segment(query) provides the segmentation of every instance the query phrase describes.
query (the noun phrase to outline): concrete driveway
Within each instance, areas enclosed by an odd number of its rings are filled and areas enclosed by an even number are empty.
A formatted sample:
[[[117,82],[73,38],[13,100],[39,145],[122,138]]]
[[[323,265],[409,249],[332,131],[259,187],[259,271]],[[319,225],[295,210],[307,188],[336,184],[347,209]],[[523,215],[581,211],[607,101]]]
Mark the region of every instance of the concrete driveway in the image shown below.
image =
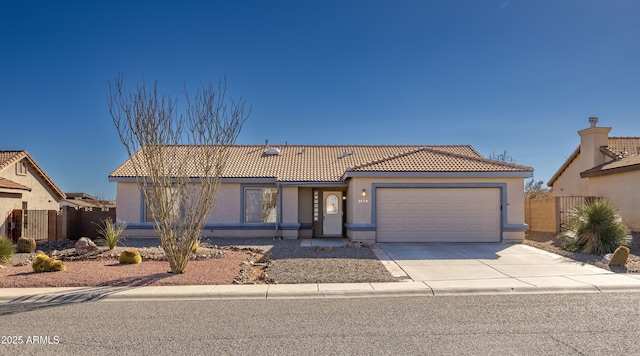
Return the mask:
[[[435,289],[496,288],[528,289],[533,287],[539,290],[546,288],[552,289],[565,288],[573,290],[583,288],[592,289],[595,284],[602,285],[602,281],[618,284],[620,277],[637,284],[639,281],[602,269],[522,244],[484,243],[379,243],[377,244],[388,257],[388,262],[394,263],[415,282],[422,282]]]

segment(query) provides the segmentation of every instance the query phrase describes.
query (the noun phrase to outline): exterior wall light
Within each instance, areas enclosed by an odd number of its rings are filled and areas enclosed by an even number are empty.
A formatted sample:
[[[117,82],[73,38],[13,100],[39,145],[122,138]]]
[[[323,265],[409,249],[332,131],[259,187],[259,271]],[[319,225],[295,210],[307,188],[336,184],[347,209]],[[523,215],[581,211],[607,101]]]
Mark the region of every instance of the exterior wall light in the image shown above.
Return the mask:
[[[361,194],[362,197],[366,197],[367,196],[367,192],[366,189],[363,188]]]

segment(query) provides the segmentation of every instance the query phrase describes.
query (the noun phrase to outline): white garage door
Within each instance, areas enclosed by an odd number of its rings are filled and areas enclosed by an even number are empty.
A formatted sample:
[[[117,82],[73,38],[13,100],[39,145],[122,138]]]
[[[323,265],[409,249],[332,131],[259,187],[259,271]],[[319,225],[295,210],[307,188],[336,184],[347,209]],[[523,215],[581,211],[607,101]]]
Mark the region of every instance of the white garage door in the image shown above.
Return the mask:
[[[376,241],[381,242],[500,242],[500,190],[496,188],[378,188],[376,192],[377,222],[377,230]]]

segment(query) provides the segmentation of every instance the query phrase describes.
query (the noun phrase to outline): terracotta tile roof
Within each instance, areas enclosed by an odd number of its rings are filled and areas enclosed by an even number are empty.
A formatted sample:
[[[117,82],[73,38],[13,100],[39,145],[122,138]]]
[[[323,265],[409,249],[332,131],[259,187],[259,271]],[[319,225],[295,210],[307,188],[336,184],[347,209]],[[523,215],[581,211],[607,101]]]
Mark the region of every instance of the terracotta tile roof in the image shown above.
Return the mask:
[[[0,151],[0,170],[4,169],[10,165],[20,160],[28,155],[26,151]]]
[[[9,189],[26,190],[30,192],[31,188],[4,178],[0,178],[0,189]]]
[[[471,146],[463,145],[440,146],[396,145],[381,146],[363,145],[270,145],[269,148],[280,150],[278,155],[265,154],[266,148],[262,145],[236,145],[229,147],[229,160],[222,174],[223,178],[271,178],[285,182],[340,182],[347,169],[375,170],[375,166],[387,161],[391,171],[420,171],[438,167],[439,171],[461,171],[465,169],[485,171],[499,171],[506,172],[518,170],[522,171],[523,167],[486,160]],[[168,146],[171,151],[168,156],[178,157],[180,161],[191,162],[200,154],[195,146]],[[137,176],[129,159],[111,173],[110,178],[132,178]],[[444,160],[442,162],[424,163],[415,163],[422,159]],[[190,176],[199,176],[194,164],[189,167]],[[450,164],[452,165],[449,170],[444,167]]]
[[[353,168],[352,171],[398,172],[530,172],[534,170],[529,167],[481,158],[467,156],[445,151],[441,151],[436,148],[421,148],[411,152],[369,163]]]
[[[0,172],[15,163],[23,159],[26,159],[28,164],[32,167],[36,174],[40,176],[51,190],[60,198],[58,199],[64,199],[65,197],[64,193],[60,189],[53,181],[42,169],[36,162],[28,153],[27,151],[22,150],[18,151],[12,150],[2,150],[0,153]]]
[[[603,150],[610,154],[614,158],[620,158],[632,156],[640,154],[640,137],[609,137],[608,146],[603,148]]]

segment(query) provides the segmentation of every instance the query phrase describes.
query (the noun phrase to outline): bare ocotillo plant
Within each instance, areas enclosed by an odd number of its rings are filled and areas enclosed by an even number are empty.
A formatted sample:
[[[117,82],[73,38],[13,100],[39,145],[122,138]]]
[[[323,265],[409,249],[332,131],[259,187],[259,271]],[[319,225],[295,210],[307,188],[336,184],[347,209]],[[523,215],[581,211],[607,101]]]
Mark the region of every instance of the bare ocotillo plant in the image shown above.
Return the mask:
[[[148,88],[143,79],[132,89],[125,88],[121,74],[109,83],[109,111],[120,138],[130,158],[127,162],[134,170],[140,190],[144,197],[148,214],[152,221],[168,260],[172,273],[179,274],[184,273],[194,246],[199,240],[201,231],[214,202],[219,180],[228,158],[228,147],[234,143],[251,110],[245,111],[245,103],[242,98],[237,101],[226,98],[226,79],[218,83],[217,92],[212,85],[202,85],[192,99],[185,88],[186,108],[183,113],[178,112],[177,101],[157,92],[157,82]]]

